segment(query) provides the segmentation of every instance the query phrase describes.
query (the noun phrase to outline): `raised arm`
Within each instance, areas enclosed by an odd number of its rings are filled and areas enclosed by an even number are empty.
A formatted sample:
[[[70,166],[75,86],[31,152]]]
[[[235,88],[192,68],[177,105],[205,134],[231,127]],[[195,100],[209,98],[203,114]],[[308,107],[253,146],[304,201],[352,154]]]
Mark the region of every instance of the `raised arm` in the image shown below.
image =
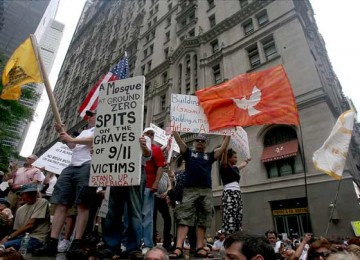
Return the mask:
[[[224,151],[223,150],[221,161],[222,166],[225,168],[228,166],[228,162],[227,162],[228,160],[227,151],[229,143],[228,141],[227,144]]]
[[[178,132],[174,131],[173,134],[174,137],[178,145],[179,145],[180,151],[182,154],[186,152],[187,148],[187,146],[185,142],[183,141]]]
[[[247,166],[249,161],[251,161],[251,158],[247,158],[247,159],[241,162],[238,166],[238,167],[240,170]]]
[[[218,159],[226,149],[229,144],[230,140],[230,136],[226,136],[223,140],[223,141],[220,147],[214,150],[214,155],[215,159]]]

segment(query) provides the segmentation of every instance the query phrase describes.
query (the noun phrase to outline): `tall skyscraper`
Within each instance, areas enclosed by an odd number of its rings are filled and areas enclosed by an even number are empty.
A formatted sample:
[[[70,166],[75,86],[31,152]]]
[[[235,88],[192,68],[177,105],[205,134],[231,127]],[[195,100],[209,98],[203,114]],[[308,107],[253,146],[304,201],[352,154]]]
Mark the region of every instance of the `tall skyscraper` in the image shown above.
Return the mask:
[[[47,0],[43,1],[2,1],[3,7],[3,12],[0,20],[3,20],[3,24],[0,29],[0,52],[4,55],[5,59],[9,58],[12,53],[30,34],[34,34],[37,39],[41,56],[43,60],[47,72],[49,73],[56,55],[61,39],[64,25],[54,20],[59,2],[59,0]],[[15,121],[9,126],[7,130],[12,132],[21,138],[8,138],[1,143],[3,145],[15,147],[20,151],[29,126],[29,122]],[[25,105],[31,107],[35,110],[37,103],[32,100],[20,99],[20,102]],[[43,89],[43,84],[29,84],[25,87],[35,88],[40,95]],[[3,68],[0,68],[1,73]]]
[[[54,93],[62,117],[70,132],[78,130],[85,125],[78,116],[77,110],[92,86],[105,73],[127,52],[129,59],[131,76],[146,75],[145,98],[145,126],[153,123],[161,127],[168,126],[171,98],[171,93],[192,94],[197,90],[222,82],[242,73],[254,72],[282,64],[287,72],[298,105],[301,127],[278,125],[245,127],[248,134],[252,161],[242,172],[241,187],[244,203],[243,227],[255,233],[261,233],[271,228],[292,236],[301,235],[305,232],[312,232],[319,235],[324,233],[330,214],[329,208],[335,195],[338,183],[325,174],[317,171],[312,164],[312,155],[324,142],[339,115],[350,106],[342,91],[341,86],[332,68],[325,46],[314,19],[314,14],[309,1],[255,0],[228,0],[224,1],[206,0],[143,0],[139,1],[88,1],[62,67]],[[337,214],[331,221],[330,235],[343,236],[353,234],[349,222],[358,217],[359,205],[351,179],[358,174],[359,155],[350,148],[338,199]],[[35,150],[41,154],[57,140],[57,135],[53,129],[53,115],[48,110]],[[212,232],[221,228],[221,196],[223,188],[217,167],[213,167],[212,174],[215,214]],[[209,146],[213,147],[220,142],[221,137],[211,136]],[[194,134],[186,134],[186,140],[190,143],[194,141]],[[284,156],[276,156],[279,150],[286,152]],[[360,134],[356,131],[353,136],[358,139]]]

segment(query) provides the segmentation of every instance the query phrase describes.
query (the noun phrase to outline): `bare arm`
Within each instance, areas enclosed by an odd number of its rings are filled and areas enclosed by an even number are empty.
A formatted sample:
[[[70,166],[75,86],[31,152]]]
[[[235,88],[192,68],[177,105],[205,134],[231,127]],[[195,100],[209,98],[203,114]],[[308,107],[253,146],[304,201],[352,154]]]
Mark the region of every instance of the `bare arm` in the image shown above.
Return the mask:
[[[298,247],[295,252],[291,257],[290,260],[295,260],[299,259],[305,246],[311,239],[311,234],[305,234],[303,239],[299,246]]]
[[[93,137],[86,137],[74,138],[69,135],[65,132],[61,132],[60,135],[61,140],[66,142],[67,146],[72,149],[78,144],[84,145],[91,146],[93,142]]]
[[[182,154],[186,152],[187,148],[187,147],[186,143],[182,140],[178,132],[174,131],[173,134],[174,137],[179,146],[180,150],[180,151]]]
[[[224,151],[223,150],[221,162],[222,166],[226,168],[228,165],[227,151],[229,143],[228,141],[227,144]]]
[[[249,161],[251,161],[251,158],[249,158],[241,162],[238,166],[238,167],[240,170],[246,167],[247,166]]]
[[[156,174],[156,178],[152,186],[152,188],[155,192],[158,188],[159,182],[163,174],[163,169],[162,167],[158,167],[157,170]]]
[[[17,238],[19,236],[34,229],[37,223],[38,219],[32,218],[25,224],[25,225],[19,228],[10,234],[11,239]],[[8,237],[9,236],[5,236],[0,242],[1,243],[7,242],[9,240]]]
[[[230,136],[226,136],[223,141],[220,147],[214,150],[214,155],[215,159],[221,158],[220,157],[223,152],[224,152],[228,145],[230,141]]]

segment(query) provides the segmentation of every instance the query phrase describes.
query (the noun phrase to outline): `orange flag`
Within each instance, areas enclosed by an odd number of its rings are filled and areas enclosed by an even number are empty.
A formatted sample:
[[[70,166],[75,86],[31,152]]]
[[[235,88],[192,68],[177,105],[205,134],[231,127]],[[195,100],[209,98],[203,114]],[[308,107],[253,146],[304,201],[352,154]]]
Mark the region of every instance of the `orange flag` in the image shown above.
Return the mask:
[[[286,124],[299,125],[299,118],[296,103],[289,80],[282,65],[258,72],[243,74],[221,84],[197,91],[196,94],[209,122],[210,131],[231,126],[244,126],[274,124]]]

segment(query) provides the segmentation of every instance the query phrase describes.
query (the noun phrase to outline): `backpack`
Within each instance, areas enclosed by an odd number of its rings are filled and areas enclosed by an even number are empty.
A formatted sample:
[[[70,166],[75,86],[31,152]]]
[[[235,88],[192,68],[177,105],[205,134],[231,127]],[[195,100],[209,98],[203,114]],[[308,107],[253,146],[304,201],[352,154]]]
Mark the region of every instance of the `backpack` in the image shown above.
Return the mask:
[[[170,191],[169,189],[168,195],[170,199],[171,203],[173,203],[175,206],[175,202],[181,202],[183,197],[183,193],[185,178],[185,170],[180,170],[175,173],[175,178],[176,180],[175,185]]]

